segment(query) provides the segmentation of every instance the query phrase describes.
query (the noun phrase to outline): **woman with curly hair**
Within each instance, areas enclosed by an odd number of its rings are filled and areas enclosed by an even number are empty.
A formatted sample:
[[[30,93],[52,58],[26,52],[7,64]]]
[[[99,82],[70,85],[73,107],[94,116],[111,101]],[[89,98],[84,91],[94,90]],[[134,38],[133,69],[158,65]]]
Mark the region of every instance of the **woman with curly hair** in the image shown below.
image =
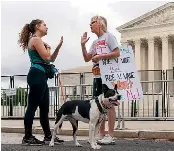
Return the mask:
[[[30,58],[31,66],[29,72],[27,76],[27,82],[30,88],[27,108],[24,119],[25,135],[23,138],[22,143],[24,145],[41,145],[47,143],[51,140],[52,135],[50,130],[48,112],[49,114],[49,91],[47,83],[48,77],[46,73],[46,69],[43,65],[48,65],[51,63],[49,62],[54,62],[62,45],[63,41],[63,37],[61,37],[61,39],[58,45],[53,54],[50,53],[50,51],[51,47],[47,44],[43,42],[41,38],[46,35],[47,35],[47,31],[48,29],[46,25],[43,20],[37,19],[36,20],[32,20],[30,24],[26,24],[19,35],[19,43],[22,48],[24,51],[28,50],[29,58]],[[40,109],[40,122],[44,132],[45,136],[43,141],[41,141],[36,138],[32,135],[32,126],[35,114],[35,110],[36,112],[38,105]],[[64,141],[56,137],[55,142],[59,143]]]

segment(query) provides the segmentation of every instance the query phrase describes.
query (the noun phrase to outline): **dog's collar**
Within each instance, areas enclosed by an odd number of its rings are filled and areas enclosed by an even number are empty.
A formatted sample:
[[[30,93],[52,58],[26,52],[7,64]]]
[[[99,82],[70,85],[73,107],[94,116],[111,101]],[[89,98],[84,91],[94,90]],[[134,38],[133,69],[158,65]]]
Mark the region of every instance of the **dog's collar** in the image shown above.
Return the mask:
[[[101,99],[101,103],[103,107],[106,110],[110,109],[112,106],[109,107],[104,103],[103,99]],[[110,103],[111,99],[109,99],[109,103]],[[103,98],[103,97],[102,97]],[[111,103],[112,104],[112,103]]]
[[[107,110],[111,108],[112,107],[107,107],[102,100],[101,103],[103,107],[103,108]]]

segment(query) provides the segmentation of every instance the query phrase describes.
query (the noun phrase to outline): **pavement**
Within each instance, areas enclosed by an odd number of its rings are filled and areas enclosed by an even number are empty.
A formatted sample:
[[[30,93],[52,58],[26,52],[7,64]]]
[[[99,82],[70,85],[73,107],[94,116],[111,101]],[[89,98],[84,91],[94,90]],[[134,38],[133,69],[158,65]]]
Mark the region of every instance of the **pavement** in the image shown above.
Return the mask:
[[[118,139],[123,139],[127,138],[132,139],[159,139],[174,140],[174,121],[125,121],[125,127],[124,129],[116,130],[114,132],[114,137]],[[24,134],[24,129],[23,120],[1,120],[1,132],[4,133],[19,133]],[[62,131],[61,129],[60,135],[68,136],[72,136],[72,128],[71,124],[67,121],[64,121],[62,127]],[[79,122],[79,127],[77,135],[80,136],[88,136],[89,130],[89,124],[83,123],[84,122]],[[33,133],[36,134],[43,134],[42,128],[41,128],[39,120],[34,120],[33,127]],[[50,124],[51,130],[54,126],[55,120],[50,120]],[[108,128],[107,125],[107,121],[106,123],[106,132]],[[116,121],[115,127],[117,126],[117,122]]]
[[[88,137],[86,136],[81,136],[77,137],[77,138],[82,146],[83,147],[76,147],[75,148],[74,143],[72,140],[72,136],[61,136],[63,135],[59,136],[65,140],[64,144],[56,145],[53,147],[49,147],[48,145],[38,146],[23,146],[22,147],[21,142],[23,135],[24,134],[14,133],[1,133],[1,138],[3,138],[1,141],[1,151],[20,151],[18,150],[25,151],[71,151],[91,151],[90,145],[87,142]],[[114,145],[102,145],[102,149],[101,147],[100,151],[126,151],[173,151],[174,149],[174,142],[169,141],[165,140],[149,140],[131,139],[116,139],[116,144]],[[35,134],[36,138],[41,139],[39,140],[43,139],[43,135],[39,134]]]

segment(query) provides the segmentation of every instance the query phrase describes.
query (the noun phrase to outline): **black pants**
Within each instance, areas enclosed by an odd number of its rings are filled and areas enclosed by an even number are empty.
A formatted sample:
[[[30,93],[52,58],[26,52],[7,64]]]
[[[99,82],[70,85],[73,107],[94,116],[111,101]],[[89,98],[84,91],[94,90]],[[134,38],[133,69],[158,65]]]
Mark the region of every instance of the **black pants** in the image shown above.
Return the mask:
[[[96,97],[100,95],[101,93],[102,95],[102,79],[100,78],[94,78],[93,81],[93,97]]]
[[[49,91],[47,83],[47,79],[44,72],[36,68],[31,68],[28,74],[27,79],[28,84],[30,87],[28,102],[28,104],[24,119],[25,133],[25,138],[29,138],[32,134],[32,126],[36,110],[39,105],[40,111],[40,122],[44,132],[46,138],[51,136],[51,132],[50,130],[48,112],[49,114]]]

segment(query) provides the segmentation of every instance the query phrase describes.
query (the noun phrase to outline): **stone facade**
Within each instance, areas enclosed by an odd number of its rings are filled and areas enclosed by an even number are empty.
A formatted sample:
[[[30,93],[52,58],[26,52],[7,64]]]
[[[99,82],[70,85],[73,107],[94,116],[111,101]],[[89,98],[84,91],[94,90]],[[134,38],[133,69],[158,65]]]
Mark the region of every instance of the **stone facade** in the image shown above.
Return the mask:
[[[117,27],[117,29],[121,34],[121,43],[124,44],[129,44],[133,47],[135,55],[136,64],[138,70],[165,70],[172,69],[174,66],[174,3],[171,2],[164,5],[154,10],[135,19],[119,27]],[[154,75],[151,74],[149,78],[147,79],[151,80],[154,80]]]

